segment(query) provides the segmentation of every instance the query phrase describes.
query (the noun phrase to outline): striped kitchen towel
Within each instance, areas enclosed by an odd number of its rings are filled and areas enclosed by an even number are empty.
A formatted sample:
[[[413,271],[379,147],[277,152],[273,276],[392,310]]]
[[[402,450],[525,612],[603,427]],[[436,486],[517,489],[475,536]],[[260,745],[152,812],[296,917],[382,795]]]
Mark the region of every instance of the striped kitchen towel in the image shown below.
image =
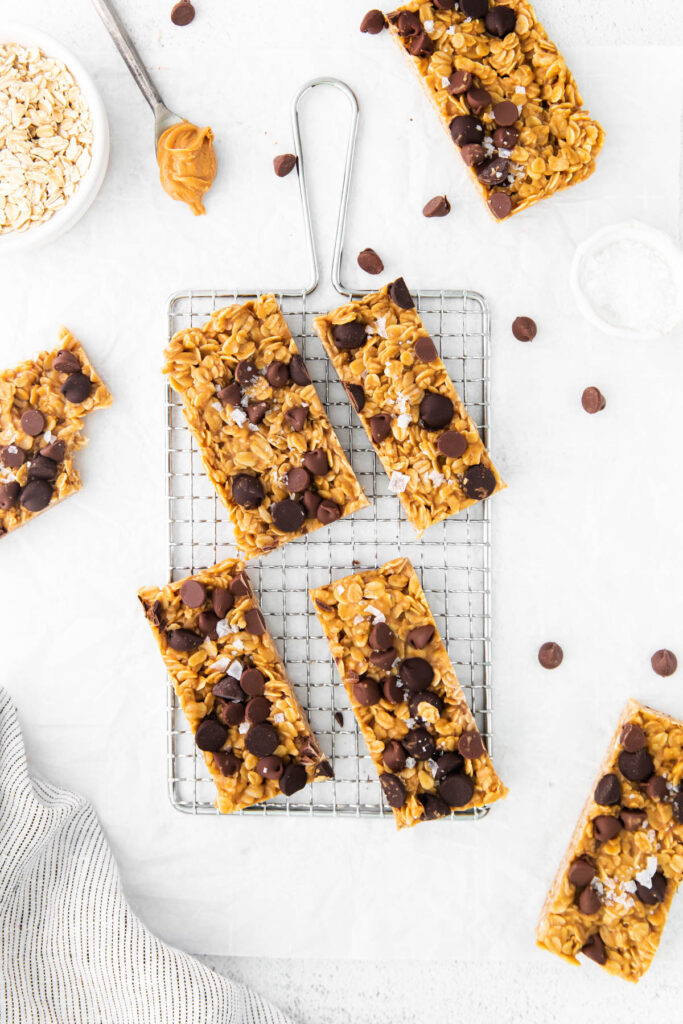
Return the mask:
[[[122,894],[117,868],[94,811],[83,798],[37,779],[29,770],[15,709],[6,691],[0,687],[0,1021],[4,1024],[292,1024],[288,1019],[252,991],[217,974],[189,956],[164,944],[148,931],[129,908]]]

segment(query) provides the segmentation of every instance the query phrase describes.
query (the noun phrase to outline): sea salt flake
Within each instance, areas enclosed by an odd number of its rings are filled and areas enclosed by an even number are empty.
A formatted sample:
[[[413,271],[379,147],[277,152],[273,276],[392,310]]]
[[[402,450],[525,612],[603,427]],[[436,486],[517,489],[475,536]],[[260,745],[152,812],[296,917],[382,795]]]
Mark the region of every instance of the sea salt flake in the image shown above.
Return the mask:
[[[526,94],[526,87],[518,85],[515,88],[515,92],[518,93],[522,94]]]
[[[445,476],[439,471],[433,468],[427,475],[430,480],[435,487],[437,487],[443,484],[445,480]]]
[[[369,605],[365,609],[368,614],[372,615],[373,624],[383,623],[386,622],[386,618],[384,614],[378,609],[375,606]]]
[[[219,412],[222,412],[223,407],[219,401],[215,401],[211,403],[210,403],[212,408],[213,408]]]
[[[238,425],[242,425],[247,421],[247,415],[240,407],[236,407],[231,410],[230,416],[233,421]]]
[[[409,729],[410,729],[414,728],[416,723],[414,718],[410,718],[406,719],[406,724]]]
[[[231,631],[227,618],[223,618],[217,622],[215,629],[217,634],[219,638],[224,638]]]
[[[50,444],[57,440],[56,434],[55,436],[50,429],[44,432],[44,440],[49,444]]]
[[[239,638],[235,638],[232,645],[235,650],[244,651],[244,646],[243,641]]]
[[[428,766],[433,777],[435,777],[438,770],[437,762],[432,759],[428,760]]]
[[[406,475],[395,470],[391,475],[389,483],[389,489],[395,493],[403,493],[406,489],[409,483],[409,476]]]
[[[353,621],[353,625],[358,625],[364,622],[366,620],[362,617],[364,616],[356,615]]]
[[[243,667],[241,663],[237,660],[233,660],[229,666],[228,670],[228,674],[232,676],[238,680],[241,678],[243,671]]]
[[[408,413],[403,413],[398,416],[396,421],[399,428],[403,429],[407,429],[411,425],[412,421],[412,416]]]
[[[455,25],[451,25],[447,28],[446,32],[446,36],[447,35],[451,36],[455,34]]]
[[[284,722],[285,720],[285,716],[281,711],[274,716],[273,720],[276,724],[280,724]]]
[[[654,856],[648,856],[646,867],[637,873],[636,872],[635,880],[640,884],[647,888],[651,888],[652,879],[658,867],[657,858]]]
[[[239,725],[238,732],[242,735],[246,734],[247,733],[249,729],[249,724],[246,722],[244,722]]]
[[[228,657],[223,657],[218,659],[208,666],[211,671],[216,671],[225,673],[229,663]]]
[[[423,22],[424,31],[429,32],[433,31],[434,27],[434,20],[428,19]]]
[[[377,317],[374,323],[375,329],[375,333],[382,338],[387,339],[388,335],[386,329],[386,317]]]
[[[414,758],[412,757],[407,757],[405,763],[405,767],[411,769],[415,766],[416,762]]]
[[[626,893],[636,893],[636,884],[634,880],[630,880],[624,883],[623,888]]]
[[[441,80],[441,84],[444,89],[448,88],[448,87],[450,83],[450,79],[447,77],[443,76]]]

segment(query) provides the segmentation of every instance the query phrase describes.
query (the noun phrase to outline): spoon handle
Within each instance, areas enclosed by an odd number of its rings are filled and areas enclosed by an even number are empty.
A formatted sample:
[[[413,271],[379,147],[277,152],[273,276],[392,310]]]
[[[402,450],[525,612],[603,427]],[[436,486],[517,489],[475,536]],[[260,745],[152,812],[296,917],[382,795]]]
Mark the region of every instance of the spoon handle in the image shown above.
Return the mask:
[[[153,111],[164,104],[161,97],[138,53],[127,31],[123,25],[110,0],[91,0],[137,84]]]

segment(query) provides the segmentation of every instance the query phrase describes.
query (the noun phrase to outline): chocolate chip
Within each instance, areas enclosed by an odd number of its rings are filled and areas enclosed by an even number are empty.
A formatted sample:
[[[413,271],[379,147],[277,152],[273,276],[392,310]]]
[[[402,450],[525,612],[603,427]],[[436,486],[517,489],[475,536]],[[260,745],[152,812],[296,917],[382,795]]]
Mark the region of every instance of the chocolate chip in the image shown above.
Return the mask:
[[[201,721],[195,734],[195,742],[198,748],[204,751],[219,751],[227,739],[228,735],[227,728],[215,719],[207,718]]]
[[[391,428],[391,417],[385,414],[379,414],[370,418],[369,423],[372,440],[374,444],[379,444],[388,437],[392,433]]]
[[[450,76],[448,85],[446,88],[448,93],[453,96],[465,94],[470,89],[473,83],[473,77],[470,72],[462,70],[457,70]]]
[[[382,652],[389,650],[393,646],[394,638],[394,634],[391,628],[384,622],[377,622],[371,628],[368,640],[369,645],[373,651]]]
[[[427,430],[438,430],[448,425],[454,416],[454,407],[451,399],[444,395],[434,392],[427,392],[421,401],[419,411],[421,425]]]
[[[399,772],[405,767],[406,757],[406,753],[401,743],[397,740],[389,740],[385,745],[384,750],[382,755],[384,763],[389,770],[395,772]]]
[[[61,373],[70,374],[81,371],[81,365],[80,361],[73,353],[68,350],[60,350],[52,363],[52,369]]]
[[[344,386],[350,400],[356,412],[360,413],[365,405],[365,394],[362,386],[354,384],[345,384]]]
[[[473,466],[468,467],[463,478],[463,489],[468,497],[477,500],[482,500],[490,495],[495,490],[496,484],[496,479],[494,474],[491,469],[482,464],[478,464]]]
[[[223,406],[228,405],[235,408],[241,404],[242,394],[242,390],[240,385],[234,381],[217,392],[216,397]]]
[[[230,591],[235,598],[250,595],[250,587],[248,579],[245,572],[240,572],[232,579],[229,585]]]
[[[239,726],[244,721],[245,713],[245,707],[243,703],[239,702],[228,702],[218,699],[216,706],[216,714],[220,722],[229,727]]]
[[[438,353],[435,344],[430,336],[422,336],[416,340],[414,347],[415,354],[418,360],[424,363],[430,363],[438,358]]]
[[[305,769],[302,764],[290,763],[284,769],[280,782],[280,788],[282,793],[288,797],[304,788],[307,782],[307,777]]]
[[[15,506],[19,497],[21,488],[17,481],[12,480],[4,483],[0,483],[0,510],[7,511]]]
[[[271,509],[271,514],[275,528],[285,533],[297,532],[304,523],[306,516],[305,509],[301,503],[291,499],[284,499],[274,504]]]
[[[456,0],[433,0],[434,7],[439,10],[446,11],[454,10],[455,6]]]
[[[212,692],[215,697],[219,697],[225,700],[241,702],[246,700],[246,694],[239,682],[233,675],[225,675],[213,686]]]
[[[400,778],[395,775],[388,773],[383,773],[379,777],[385,799],[389,806],[395,809],[402,807],[406,800],[406,790],[404,785]]]
[[[661,776],[657,775],[653,775],[647,782],[645,786],[645,790],[650,799],[656,801],[660,801],[664,799],[667,793],[667,787],[666,780]]]
[[[61,392],[67,401],[73,404],[83,403],[90,396],[92,389],[92,383],[89,377],[81,372],[77,372],[69,375],[62,385]]]
[[[271,702],[264,696],[256,696],[249,700],[245,708],[246,720],[251,724],[255,724],[264,722],[268,719],[271,708]]]
[[[391,647],[385,651],[376,651],[371,654],[368,659],[370,663],[386,671],[391,669],[398,656],[395,648]]]
[[[621,832],[622,825],[619,818],[609,815],[598,815],[593,821],[594,836],[599,843],[603,843],[609,841]]]
[[[596,871],[593,865],[584,857],[580,857],[573,861],[568,870],[568,879],[570,883],[578,887],[583,887],[588,885],[596,875]]]
[[[538,654],[538,659],[542,667],[549,669],[555,669],[562,663],[563,657],[563,651],[560,645],[554,642],[546,642],[540,648]]]
[[[409,755],[417,760],[425,761],[430,759],[433,755],[436,749],[436,744],[434,739],[425,727],[417,727],[410,730],[403,738],[401,742]]]
[[[408,688],[412,691],[417,691],[429,688],[434,678],[434,670],[430,664],[426,659],[419,657],[412,657],[404,660],[399,667],[399,674],[401,679]]]
[[[353,696],[357,703],[363,707],[368,707],[379,703],[381,696],[380,688],[376,681],[366,677],[364,677],[356,682],[352,688]]]
[[[412,628],[406,636],[406,644],[410,645],[418,649],[423,649],[427,646],[434,636],[435,632],[435,628],[431,623]]]
[[[503,5],[492,7],[486,16],[485,23],[486,28],[489,33],[500,38],[504,37],[515,29],[516,19],[516,12],[510,7]]]
[[[305,386],[311,384],[311,379],[303,359],[298,353],[292,356],[289,365],[290,376],[296,385],[300,386]]]
[[[632,782],[646,782],[654,772],[654,763],[646,748],[634,752],[630,752],[625,750],[621,751],[618,757],[618,765],[619,769],[626,779]]]
[[[263,722],[251,726],[245,736],[245,743],[246,749],[256,757],[260,758],[269,756],[274,753],[279,743],[279,739],[277,731],[271,723]]]
[[[423,208],[422,213],[426,218],[443,217],[450,213],[451,209],[451,205],[446,196],[435,196],[427,202]]]
[[[604,966],[607,959],[604,943],[599,934],[592,935],[581,949],[580,952],[600,966]]]
[[[26,458],[26,454],[22,448],[15,444],[10,444],[0,450],[0,460],[5,467],[15,469],[20,468],[24,463]]]
[[[372,9],[367,12],[363,18],[360,25],[360,32],[367,33],[373,35],[380,33],[384,28],[386,24],[384,14],[379,9]]]
[[[636,895],[643,904],[653,906],[662,902],[665,898],[667,886],[667,879],[661,871],[657,870],[651,880],[650,887],[647,887],[636,879]]]
[[[366,330],[366,326],[363,321],[356,320],[342,324],[332,326],[332,335],[334,343],[337,349],[341,351],[351,351],[363,346],[367,339]]]
[[[465,16],[474,19],[479,19],[484,18],[488,10],[488,0],[460,0],[460,8]]]
[[[450,430],[439,436],[436,447],[439,452],[445,456],[451,458],[460,458],[468,448],[468,442],[465,436],[456,430]]]
[[[23,431],[30,436],[34,437],[42,433],[45,428],[46,421],[44,416],[38,409],[28,408],[21,416],[20,424]]]
[[[204,637],[201,635],[189,629],[183,628],[176,629],[167,631],[166,638],[168,646],[173,650],[180,652],[190,652],[195,650],[203,644]]]
[[[389,284],[388,289],[389,295],[392,301],[401,308],[406,309],[414,308],[414,303],[404,279],[400,277]]]
[[[511,150],[517,145],[519,138],[519,131],[513,127],[500,127],[495,129],[493,136],[493,143],[498,149]]]
[[[195,14],[195,9],[190,0],[181,0],[173,6],[171,12],[171,19],[174,25],[181,27],[187,26],[194,20]]]
[[[424,816],[423,820],[435,820],[450,814],[450,808],[441,798],[433,794],[426,793],[422,794],[418,794],[418,798],[423,807],[424,812]]]
[[[405,699],[404,689],[399,685],[399,682],[395,676],[388,676],[383,680],[382,688],[384,699],[393,704],[402,703]]]
[[[267,406],[265,402],[249,402],[246,409],[248,421],[255,425],[259,424],[263,419],[267,410]],[[287,414],[285,414],[286,419]]]
[[[459,736],[458,745],[458,751],[464,758],[472,760],[477,759],[484,755],[486,749],[481,736],[477,730],[468,730]]]
[[[644,730],[638,725],[632,722],[628,722],[623,726],[620,736],[620,742],[623,748],[630,752],[635,752],[646,747],[646,736]]]
[[[234,371],[237,382],[244,387],[251,385],[258,379],[259,375],[258,369],[254,361],[249,357],[238,362]]]
[[[212,603],[213,609],[219,619],[223,619],[227,613],[234,605],[234,598],[230,591],[226,588],[215,588],[212,594]]]
[[[494,157],[487,160],[479,166],[477,173],[477,177],[480,182],[487,186],[493,186],[497,184],[501,184],[508,176],[510,165],[507,159],[498,157]]]
[[[317,512],[322,500],[320,496],[311,490],[307,490],[302,496],[302,503],[305,509],[308,518],[317,518]]]
[[[653,654],[651,660],[652,668],[657,675],[664,677],[671,676],[677,670],[677,659],[674,653],[667,649],[660,649]]]
[[[499,220],[504,219],[510,215],[512,211],[512,199],[507,193],[501,192],[495,192],[490,195],[488,201],[488,207],[495,218]]]
[[[338,726],[343,727],[344,723],[343,713],[340,711],[335,711],[333,716],[335,721]]]
[[[258,507],[263,501],[265,497],[265,488],[259,478],[245,473],[240,473],[235,476],[232,481],[232,497],[236,504],[247,509],[253,509]]]
[[[519,117],[519,112],[515,103],[509,100],[504,100],[494,105],[492,111],[494,119],[499,126],[505,128],[512,126]]]
[[[473,143],[480,143],[484,136],[484,128],[482,122],[476,117],[472,115],[459,115],[452,119],[449,125],[449,129],[454,142],[460,147]]]
[[[181,584],[179,592],[181,599],[187,607],[194,609],[202,606],[206,598],[207,593],[204,585],[196,580],[188,579]]]
[[[159,629],[163,628],[165,621],[165,617],[162,603],[157,599],[151,606],[143,605],[146,609],[146,614],[152,625]]]
[[[45,457],[57,463],[63,462],[66,452],[66,443],[62,440],[57,440],[45,446],[40,449],[40,455]]]
[[[436,779],[439,781],[447,775],[458,772],[461,772],[464,767],[464,760],[460,755],[453,751],[443,751],[437,761]]]
[[[285,476],[285,484],[289,492],[294,493],[300,493],[304,491],[310,486],[311,480],[310,473],[304,468],[300,466],[290,469]]]
[[[434,44],[427,32],[423,31],[414,36],[409,47],[409,51],[413,56],[420,57],[425,57],[430,55],[434,50]]]
[[[583,391],[581,399],[583,410],[590,414],[594,414],[604,409],[606,405],[606,400],[597,387],[591,386]]]
[[[274,170],[277,176],[281,178],[287,176],[294,168],[297,165],[298,159],[294,154],[283,154],[275,157],[273,161]]]
[[[329,472],[330,466],[327,454],[323,449],[315,449],[304,454],[302,460],[303,465],[309,472],[315,476],[324,476]]]
[[[20,502],[25,509],[32,512],[38,512],[46,508],[49,504],[53,495],[53,489],[50,483],[39,479],[30,481],[21,491]]]
[[[462,159],[468,167],[476,166],[481,164],[486,160],[487,156],[486,151],[483,146],[477,143],[469,143],[461,147],[460,151]]]
[[[473,87],[467,93],[466,98],[472,112],[476,115],[480,115],[491,102],[491,96],[487,90],[479,87]]]
[[[41,455],[36,455],[31,462],[28,471],[28,480],[38,479],[50,481],[54,481],[58,472],[58,464],[52,460]]]
[[[674,819],[679,823],[683,823],[683,792],[680,787],[672,803],[672,811]]]
[[[299,432],[302,430],[308,416],[308,409],[305,407],[292,407],[285,412],[284,416],[286,421],[294,431]]]
[[[588,886],[579,894],[577,902],[579,909],[584,915],[592,915],[598,912],[602,903],[597,893],[591,886]]]
[[[607,806],[616,804],[621,801],[622,789],[620,781],[617,775],[613,773],[607,773],[597,783],[594,793],[594,799],[596,803],[602,806]]]
[[[246,612],[245,617],[245,630],[252,635],[263,635],[266,631],[266,625],[263,615],[259,609],[254,608]]]
[[[268,383],[275,388],[282,388],[289,382],[290,378],[289,368],[287,363],[280,361],[275,361],[267,367],[265,376]]]
[[[214,763],[222,775],[226,777],[234,776],[240,770],[240,761],[232,751],[218,751],[214,753]]]
[[[439,793],[450,807],[463,807],[471,801],[474,793],[474,786],[470,777],[462,773],[454,773],[446,776],[439,784]]]
[[[316,513],[316,518],[324,525],[328,525],[338,520],[341,516],[341,509],[336,503],[329,499],[323,499],[318,506]]]
[[[384,270],[384,266],[383,262],[377,253],[371,248],[366,248],[358,254],[357,261],[362,270],[369,274],[374,275],[380,274]]]
[[[266,681],[262,672],[255,668],[249,668],[244,670],[240,678],[239,685],[242,691],[251,697],[264,695]]]
[[[412,12],[401,11],[396,20],[396,27],[399,35],[404,36],[414,35],[422,31],[422,23],[418,16]]]
[[[277,780],[281,778],[284,769],[284,765],[281,757],[274,755],[261,758],[257,763],[256,768],[257,774],[268,779]]]
[[[628,831],[636,831],[640,829],[644,826],[647,819],[646,813],[643,809],[622,808],[620,814],[620,818],[624,827]]]
[[[518,340],[524,342],[528,342],[533,340],[537,333],[537,326],[534,320],[529,317],[523,316],[519,316],[512,322],[512,332],[514,337]]]
[[[420,704],[428,704],[436,710],[440,717],[443,710],[443,702],[439,695],[432,691],[426,690],[417,692],[411,699],[409,703],[409,709],[412,717],[421,717],[419,714],[419,708]]]

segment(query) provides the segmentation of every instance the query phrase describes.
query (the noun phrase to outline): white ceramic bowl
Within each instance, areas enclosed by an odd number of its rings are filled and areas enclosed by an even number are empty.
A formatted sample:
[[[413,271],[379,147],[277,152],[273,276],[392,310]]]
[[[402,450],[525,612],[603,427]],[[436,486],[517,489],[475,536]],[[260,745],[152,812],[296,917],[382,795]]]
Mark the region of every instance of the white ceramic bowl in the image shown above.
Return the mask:
[[[637,220],[629,220],[600,229],[578,246],[573,259],[570,274],[570,284],[582,315],[604,333],[614,336],[644,340],[661,337],[671,332],[683,323],[683,252],[669,235]],[[643,246],[650,251],[660,270],[665,266],[672,284],[672,300],[668,314],[659,326],[645,327],[641,325],[630,326],[626,323],[616,323],[601,313],[599,305],[590,293],[589,269],[594,258],[611,248],[613,253],[618,253],[619,243],[636,243],[639,249]],[[634,281],[630,294],[646,311],[656,299],[648,292],[644,281]]]
[[[15,43],[26,46],[38,46],[47,56],[56,58],[67,66],[84,96],[91,113],[93,126],[93,140],[90,166],[71,197],[51,218],[22,232],[13,231],[0,235],[0,256],[27,250],[51,242],[70,228],[85,214],[100,190],[108,167],[110,141],[108,120],[104,106],[98,91],[91,77],[77,58],[59,42],[44,32],[27,25],[3,20],[0,24],[0,43]]]

